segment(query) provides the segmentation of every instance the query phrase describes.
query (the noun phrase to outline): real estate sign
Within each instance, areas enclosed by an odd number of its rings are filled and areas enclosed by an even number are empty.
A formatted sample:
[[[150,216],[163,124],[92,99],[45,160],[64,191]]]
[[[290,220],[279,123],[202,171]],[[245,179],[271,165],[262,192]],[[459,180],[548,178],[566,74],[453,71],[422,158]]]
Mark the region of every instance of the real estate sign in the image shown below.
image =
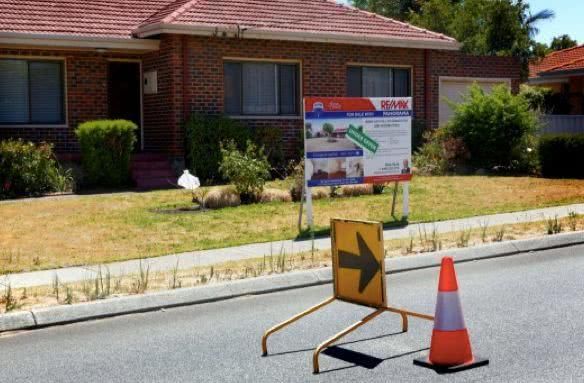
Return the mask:
[[[411,136],[413,111],[411,98],[331,98],[309,97],[304,99],[305,173],[308,187],[371,183],[380,183],[394,181],[409,181],[411,177]]]

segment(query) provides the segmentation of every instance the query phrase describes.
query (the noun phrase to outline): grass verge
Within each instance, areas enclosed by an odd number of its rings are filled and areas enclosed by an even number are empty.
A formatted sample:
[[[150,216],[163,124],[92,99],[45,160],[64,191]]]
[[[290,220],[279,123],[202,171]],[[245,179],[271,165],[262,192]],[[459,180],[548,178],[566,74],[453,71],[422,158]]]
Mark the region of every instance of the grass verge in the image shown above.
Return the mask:
[[[56,198],[0,203],[0,274],[81,265],[91,265],[191,251],[294,238],[298,236],[297,224],[299,204],[276,202],[197,212],[169,212],[191,205],[191,194],[181,190]],[[584,202],[584,180],[556,180],[522,177],[415,177],[411,185],[411,210],[410,222],[427,222],[574,203]],[[330,218],[337,217],[382,221],[388,225],[399,224],[401,217],[390,217],[391,191],[388,187],[385,194],[344,198],[322,199],[314,202],[315,229],[321,234],[328,232]],[[270,183],[267,187],[285,189],[290,185],[285,181]],[[396,211],[401,212],[399,199]]]
[[[15,289],[6,286],[3,295],[0,295],[0,313],[42,307],[71,304],[157,291],[200,286],[213,283],[225,282],[261,276],[331,266],[331,251],[317,251],[292,255],[278,252],[259,258],[242,261],[223,263],[208,267],[199,267],[181,271],[179,263],[171,271],[151,273],[145,264],[137,274],[118,276],[112,276],[106,266],[101,268],[96,277],[75,284],[62,284],[56,278],[51,286]],[[561,219],[549,218],[543,221],[491,227],[486,222],[480,229],[467,229],[449,233],[439,234],[434,231],[431,224],[405,239],[385,241],[385,257],[412,256],[432,251],[475,246],[481,244],[511,240],[533,238],[548,234],[552,235],[565,231],[584,230],[584,217],[575,215]],[[552,219],[558,230],[550,234],[550,219]]]

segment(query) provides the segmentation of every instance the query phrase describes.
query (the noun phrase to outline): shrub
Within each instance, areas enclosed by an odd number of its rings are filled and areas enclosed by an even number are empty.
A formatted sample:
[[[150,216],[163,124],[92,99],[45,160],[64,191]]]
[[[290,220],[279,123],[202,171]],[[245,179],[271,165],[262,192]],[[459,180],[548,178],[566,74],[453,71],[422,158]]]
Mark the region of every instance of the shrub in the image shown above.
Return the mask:
[[[51,192],[71,190],[73,182],[71,172],[61,169],[54,158],[51,144],[42,144],[38,145],[20,140],[8,140],[0,142],[0,199],[28,196],[36,196]]]
[[[520,154],[528,150],[527,146],[532,140],[526,138],[535,134],[538,126],[537,114],[530,110],[529,105],[523,97],[513,95],[505,84],[494,87],[491,94],[487,94],[477,85],[475,84],[469,88],[469,94],[463,103],[456,105],[453,119],[446,127],[446,136],[461,139],[469,152],[468,164],[475,168],[491,169],[497,166],[502,166],[508,168],[521,168],[524,164],[516,163],[524,159]]]
[[[129,182],[131,153],[136,142],[136,133],[137,127],[133,122],[124,120],[97,120],[83,123],[75,131],[80,143],[82,158],[82,163],[85,175],[85,180],[88,185],[115,187],[125,185]]]
[[[204,200],[204,207],[211,209],[218,209],[228,207],[233,207],[241,205],[241,200],[236,190],[230,187],[222,187],[220,188],[214,188],[205,195]]]
[[[565,178],[584,178],[583,154],[584,152],[584,134],[578,134],[576,135],[547,135],[540,138],[539,149],[539,159],[541,167],[541,172],[544,177]]]
[[[305,181],[304,168],[304,160],[302,160],[296,164],[292,164],[292,170],[291,175],[292,181],[292,185],[290,189],[290,193],[292,197],[293,201],[297,202],[302,199],[302,192]]]
[[[260,202],[264,203],[275,202],[292,202],[292,198],[289,192],[284,190],[276,189],[265,189],[261,194],[260,198]]]
[[[185,126],[186,144],[186,159],[187,167],[205,183],[217,182],[221,180],[221,173],[219,170],[221,159],[220,142],[233,141],[238,149],[243,149],[246,143],[251,137],[249,129],[237,121],[224,116],[209,116],[193,115],[187,122]]]
[[[275,127],[256,127],[253,129],[254,141],[259,147],[264,147],[266,157],[271,167],[272,177],[285,178],[287,164],[284,153],[283,144],[282,129]]]
[[[452,171],[461,170],[464,166],[470,155],[462,139],[450,136],[444,127],[436,130],[428,132],[424,135],[425,143],[413,156],[413,163],[417,168],[419,173],[425,175],[442,175]]]
[[[269,171],[270,167],[262,148],[258,148],[254,143],[248,141],[244,152],[239,151],[234,141],[229,141],[220,145],[222,160],[219,168],[224,177],[228,179],[235,187],[240,196],[243,203],[249,203],[256,202],[262,191],[266,181],[270,175]]]

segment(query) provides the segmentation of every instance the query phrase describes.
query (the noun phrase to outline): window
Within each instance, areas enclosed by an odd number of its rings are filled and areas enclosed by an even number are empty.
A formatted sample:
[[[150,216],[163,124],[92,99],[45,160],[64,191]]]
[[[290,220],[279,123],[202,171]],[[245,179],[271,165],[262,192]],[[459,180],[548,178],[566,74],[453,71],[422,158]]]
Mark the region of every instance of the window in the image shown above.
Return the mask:
[[[229,115],[298,115],[299,111],[298,101],[299,97],[299,86],[298,65],[294,64],[268,63],[262,62],[224,62],[224,101],[225,113]]]
[[[411,79],[410,73],[410,69],[406,69],[383,67],[364,67],[352,66],[347,68],[347,95],[350,97],[411,97],[411,87],[410,83]]]
[[[37,124],[65,124],[64,107],[63,63],[59,61],[40,61],[9,59],[0,59],[0,125]]]

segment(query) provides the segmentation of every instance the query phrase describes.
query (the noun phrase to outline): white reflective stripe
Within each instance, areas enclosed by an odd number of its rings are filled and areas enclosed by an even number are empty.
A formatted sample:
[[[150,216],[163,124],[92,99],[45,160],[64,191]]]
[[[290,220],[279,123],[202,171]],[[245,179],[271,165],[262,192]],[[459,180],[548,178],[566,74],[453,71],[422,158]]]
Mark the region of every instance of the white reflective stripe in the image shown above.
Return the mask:
[[[462,330],[466,328],[464,321],[459,295],[457,291],[451,292],[439,292],[437,299],[434,327],[435,330],[444,331],[451,331]]]

